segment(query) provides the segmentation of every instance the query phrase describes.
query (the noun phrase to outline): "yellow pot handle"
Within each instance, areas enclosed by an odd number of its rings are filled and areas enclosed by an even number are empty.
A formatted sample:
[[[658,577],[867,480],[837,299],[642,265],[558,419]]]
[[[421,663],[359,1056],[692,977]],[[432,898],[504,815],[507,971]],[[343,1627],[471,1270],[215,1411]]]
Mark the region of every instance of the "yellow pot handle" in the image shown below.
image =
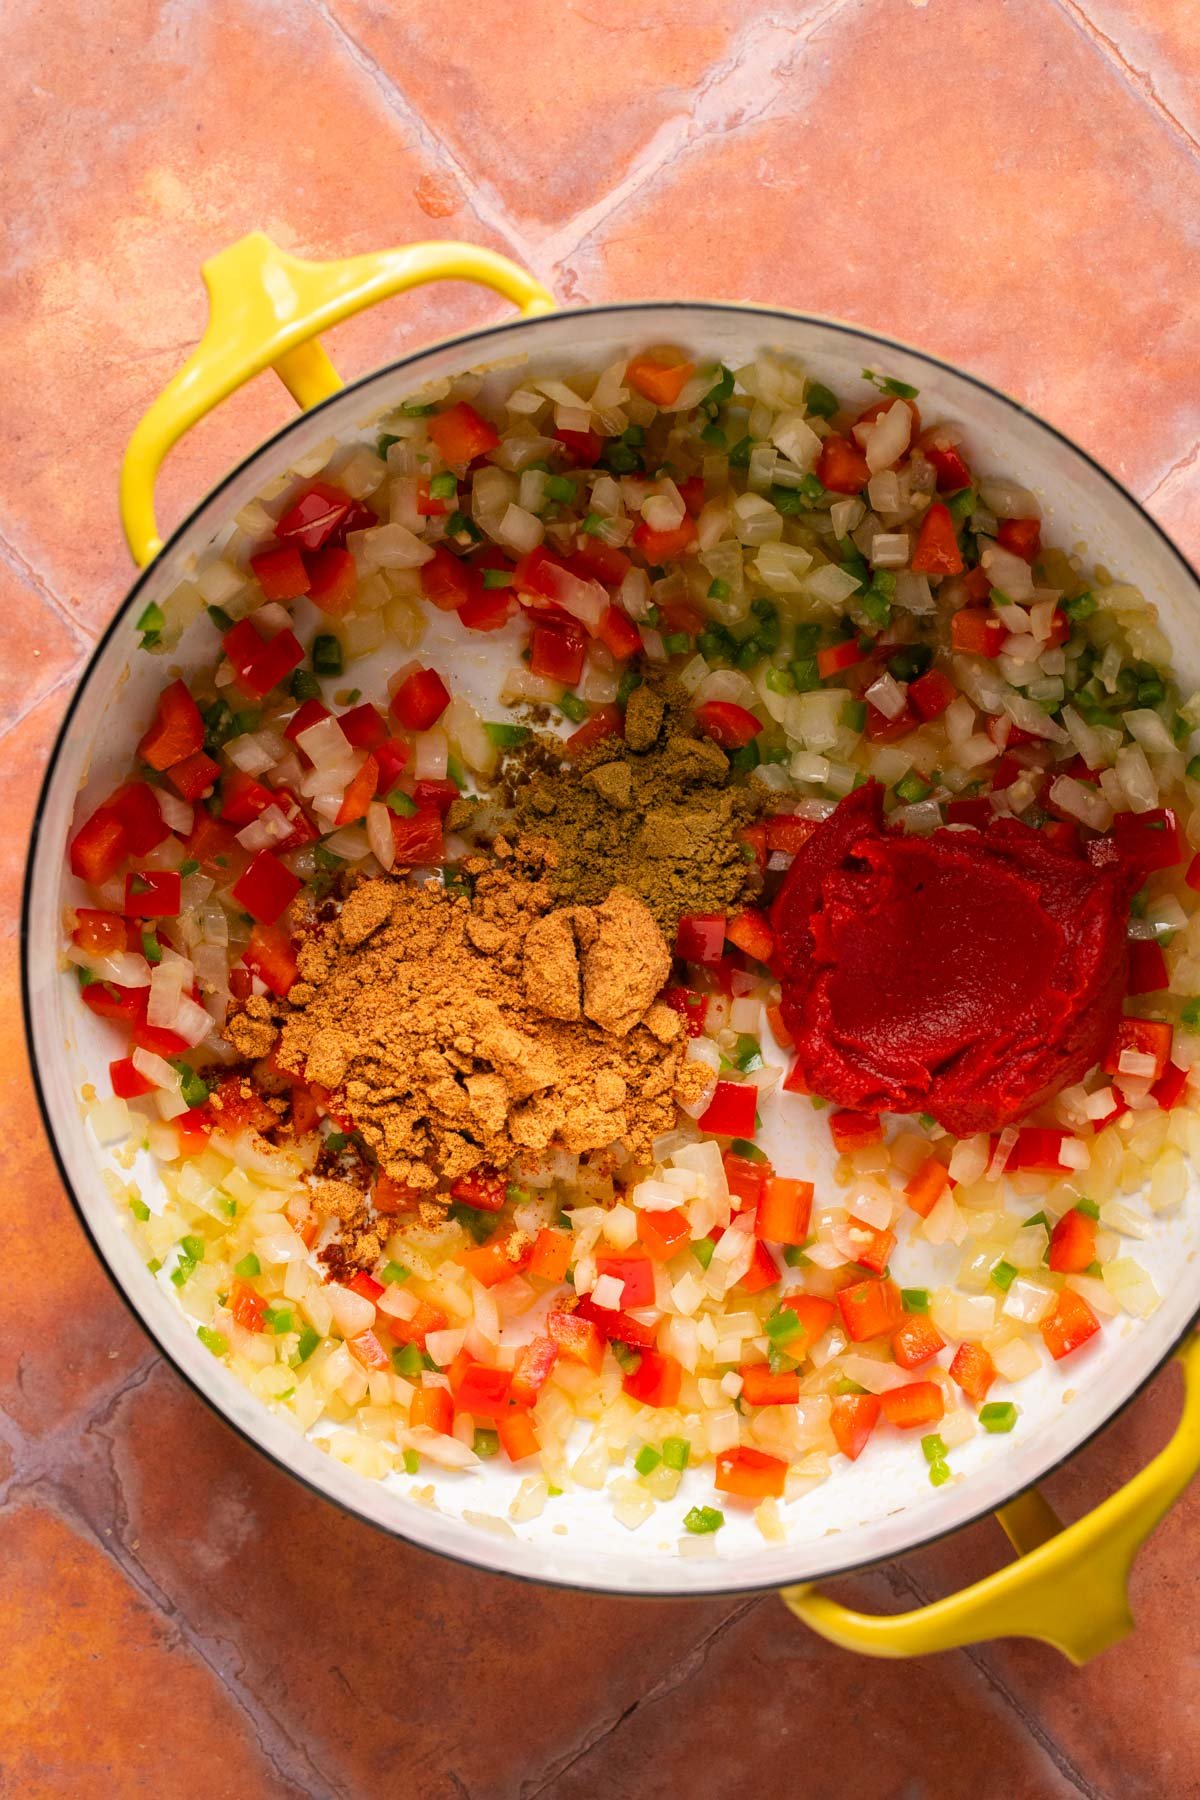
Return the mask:
[[[425,242],[333,262],[312,262],[287,254],[259,231],[217,253],[201,269],[210,300],[208,325],[196,350],[139,421],[122,462],[119,505],[125,535],[136,564],[146,566],[161,548],[154,515],[154,485],[162,461],[173,444],[202,417],[254,375],[273,367],[301,407],[309,407],[337,392],[342,383],[315,335],[380,300],[437,279],[462,279],[493,288],[530,316],[554,310],[553,297],[531,275],[500,254],[461,242]]]
[[[845,1648],[876,1657],[897,1658],[928,1654],[999,1637],[1032,1637],[1050,1644],[1079,1666],[1122,1639],[1134,1628],[1126,1590],[1132,1564],[1141,1545],[1200,1468],[1200,1336],[1193,1337],[1178,1353],[1186,1383],[1181,1421],[1171,1442],[1127,1485],[1074,1525],[1065,1527],[1037,1490],[1030,1490],[996,1514],[1019,1555],[1010,1565],[959,1593],[904,1615],[875,1617],[846,1608],[805,1584],[780,1591],[790,1611],[817,1633]]]

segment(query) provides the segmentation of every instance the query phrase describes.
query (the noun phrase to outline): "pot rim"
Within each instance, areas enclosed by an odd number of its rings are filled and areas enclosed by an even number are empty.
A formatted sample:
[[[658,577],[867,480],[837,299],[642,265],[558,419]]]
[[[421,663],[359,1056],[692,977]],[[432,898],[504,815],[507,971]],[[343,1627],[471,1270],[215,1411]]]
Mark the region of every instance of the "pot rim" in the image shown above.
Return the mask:
[[[1059,442],[1134,511],[1164,546],[1200,599],[1200,575],[1145,506],[1105,466],[1053,424],[996,385],[924,349],[851,322],[785,308],[730,301],[662,299],[603,303],[507,320],[437,340],[353,379],[316,405],[300,412],[240,458],[189,510],[165,540],[159,553],[140,571],[93,646],[57,728],[38,790],[23,874],[19,930],[21,1003],[26,1048],[38,1110],[61,1184],[101,1268],[138,1327],[178,1377],[230,1431],[306,1491],[381,1533],[457,1566],[530,1585],[653,1601],[727,1597],[774,1592],[809,1579],[801,1574],[768,1581],[737,1581],[694,1589],[639,1587],[632,1591],[613,1581],[577,1579],[497,1567],[485,1559],[428,1544],[340,1495],[328,1492],[227,1414],[214,1394],[162,1344],[103,1252],[66,1170],[44,1088],[36,1049],[27,947],[33,935],[30,914],[35,863],[42,848],[41,829],[46,803],[69,728],[97,664],[154,572],[191,530],[199,515],[263,455],[326,409],[421,360],[430,353],[493,343],[570,314],[610,317],[673,309],[706,313],[750,313],[790,325],[801,324],[860,339],[919,360],[988,395]],[[1061,1469],[1096,1440],[1135,1403],[1200,1324],[1200,1300],[1185,1326],[1130,1391],[1091,1431],[1040,1470],[1034,1480],[944,1527],[902,1544],[885,1557],[847,1562],[820,1574],[822,1584],[861,1572],[929,1547],[982,1521]]]

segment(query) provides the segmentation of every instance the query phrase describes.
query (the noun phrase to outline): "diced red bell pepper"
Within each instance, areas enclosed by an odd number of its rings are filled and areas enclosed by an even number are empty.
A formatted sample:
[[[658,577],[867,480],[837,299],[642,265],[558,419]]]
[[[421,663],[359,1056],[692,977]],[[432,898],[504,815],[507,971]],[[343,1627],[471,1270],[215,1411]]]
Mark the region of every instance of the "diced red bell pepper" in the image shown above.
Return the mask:
[[[161,870],[128,872],[125,883],[124,911],[130,916],[140,918],[177,917],[181,909],[181,878],[178,871]]]
[[[752,1084],[718,1080],[710,1104],[699,1120],[700,1129],[713,1135],[750,1139],[754,1136],[758,1089]]]
[[[250,619],[242,619],[223,637],[223,648],[233,667],[238,684],[250,696],[262,699],[304,660],[303,648],[290,630],[283,630],[270,639],[264,639]]]
[[[266,1300],[261,1296],[245,1281],[239,1278],[232,1283],[228,1303],[229,1309],[236,1323],[244,1330],[251,1332],[259,1332],[265,1329],[263,1316],[266,1309]]]
[[[889,717],[868,701],[867,706],[866,733],[868,741],[875,743],[895,742],[917,729],[920,721],[907,705],[894,717]]]
[[[760,1292],[780,1281],[781,1271],[762,1239],[755,1237],[751,1261],[748,1269],[737,1284],[746,1294]]]
[[[594,467],[603,452],[604,438],[597,432],[590,430],[581,431],[560,427],[554,431],[553,436],[562,445],[567,453],[566,462],[569,467]]]
[[[789,1357],[798,1362],[804,1360],[828,1328],[837,1310],[834,1302],[812,1295],[791,1291],[780,1300],[780,1309],[791,1311],[798,1321],[798,1330],[784,1340],[783,1347]]]
[[[636,1319],[632,1313],[597,1306],[588,1295],[579,1301],[574,1317],[594,1324],[606,1342],[619,1342],[639,1350],[655,1348],[659,1324]]]
[[[1120,1058],[1125,1051],[1130,1050],[1153,1057],[1156,1065],[1148,1078],[1153,1082],[1158,1081],[1166,1070],[1170,1057],[1173,1040],[1173,1028],[1169,1023],[1126,1017],[1120,1021],[1111,1044],[1101,1066],[1105,1073],[1115,1076],[1120,1073]]]
[[[447,1324],[446,1315],[438,1308],[421,1299],[414,1314],[408,1320],[387,1315],[387,1326],[394,1340],[401,1344],[414,1343],[424,1350],[427,1334],[445,1329]]]
[[[768,851],[795,856],[816,829],[816,821],[789,814],[770,815],[765,821]]]
[[[347,785],[335,822],[337,827],[349,826],[363,819],[376,794],[379,766],[374,753],[368,752],[358,770]]]
[[[607,704],[600,707],[565,740],[563,747],[568,755],[575,756],[610,737],[623,735],[624,719],[622,712],[615,704]]]
[[[314,698],[306,700],[299,706],[284,729],[284,735],[290,742],[296,742],[301,734],[315,725],[332,716],[329,709],[320,701]],[[306,763],[311,764],[311,760],[301,747],[299,753]],[[343,722],[339,719],[339,727]]]
[[[538,1453],[540,1448],[535,1428],[527,1412],[511,1409],[496,1418],[496,1427],[501,1447],[510,1463],[519,1463]]]
[[[745,908],[727,921],[725,931],[726,939],[747,955],[762,963],[768,963],[774,948],[774,935],[766,915],[756,908]]]
[[[910,684],[908,690],[908,699],[912,708],[922,721],[928,722],[945,712],[958,693],[956,686],[940,669],[932,668]]]
[[[730,1194],[741,1208],[756,1207],[760,1204],[771,1166],[764,1160],[760,1162],[727,1149],[722,1158],[724,1171]]]
[[[858,1148],[882,1141],[883,1129],[880,1119],[875,1115],[841,1109],[830,1114],[829,1125],[835,1148],[842,1154],[846,1154]]]
[[[443,820],[454,802],[460,797],[460,790],[456,783],[446,778],[422,778],[413,783],[413,797],[420,810],[435,810]]]
[[[763,725],[753,712],[735,703],[726,701],[709,701],[696,708],[694,716],[697,724],[705,734],[723,747],[734,749],[742,748],[762,731]]]
[[[241,770],[234,769],[224,775],[221,785],[221,823],[239,829],[259,817],[274,800],[272,791]]]
[[[923,1162],[906,1183],[905,1192],[910,1207],[922,1218],[927,1218],[951,1183],[947,1167],[935,1157],[930,1157]]]
[[[655,530],[643,519],[633,532],[632,542],[650,565],[656,566],[683,555],[696,540],[696,522],[686,513],[679,525],[665,530]]]
[[[377,793],[382,796],[390,794],[407,766],[410,756],[410,746],[406,740],[396,737],[388,737],[374,749],[379,771]]]
[[[946,808],[947,822],[953,824],[965,824],[981,830],[986,828],[994,816],[994,810],[987,796],[950,800]]]
[[[682,987],[672,987],[662,991],[660,999],[684,1019],[688,1036],[693,1038],[702,1035],[708,1006],[708,996]]]
[[[906,1370],[916,1369],[938,1354],[945,1346],[945,1339],[930,1319],[924,1314],[911,1314],[904,1317],[891,1339],[892,1354],[896,1363]]]
[[[446,857],[441,813],[435,808],[418,808],[417,812],[408,816],[391,815],[396,865],[408,867],[440,866]]]
[[[591,535],[581,534],[577,537],[575,549],[569,560],[571,570],[582,578],[596,580],[607,586],[619,586],[632,566],[631,558],[622,550]]]
[[[657,1261],[668,1261],[691,1241],[690,1225],[685,1215],[678,1208],[666,1211],[638,1212],[638,1236],[650,1256]]]
[[[642,638],[637,626],[621,608],[611,604],[602,617],[599,626],[598,637],[617,661],[625,661],[641,652],[643,648]]]
[[[276,536],[298,550],[316,552],[343,535],[350,526],[363,523],[362,515],[366,513],[370,523],[376,523],[375,517],[342,489],[328,482],[314,481],[307,486],[283,514],[276,525]]]
[[[416,499],[416,513],[422,517],[446,517],[452,509],[450,500],[432,496],[430,490],[430,476],[420,474],[417,478]]]
[[[536,676],[558,682],[573,688],[582,677],[586,655],[586,637],[582,627],[573,620],[561,623],[536,618],[530,634],[530,671]]]
[[[1072,1208],[1060,1218],[1052,1230],[1047,1260],[1051,1270],[1058,1273],[1084,1273],[1096,1260],[1097,1220],[1076,1208]]]
[[[605,1341],[598,1327],[590,1320],[559,1309],[553,1309],[547,1314],[545,1322],[549,1335],[564,1356],[581,1362],[595,1373],[599,1372],[603,1360]]]
[[[748,847],[752,853],[754,862],[760,870],[766,869],[768,856],[765,824],[759,823],[752,825],[740,827],[736,834],[738,842]]]
[[[678,924],[674,953],[684,961],[705,965],[714,965],[720,961],[724,952],[726,921],[723,914],[693,915],[681,915]]]
[[[435,670],[419,667],[410,673],[392,698],[391,711],[404,729],[419,732],[431,729],[450,704],[450,693],[439,674]]]
[[[297,544],[289,543],[270,548],[250,557],[250,567],[268,602],[282,602],[303,596],[308,591],[309,575]]]
[[[978,606],[967,606],[954,613],[951,619],[951,644],[954,651],[993,659],[1000,654],[1008,634],[1002,622],[991,613]]]
[[[510,1243],[511,1233],[494,1238],[486,1244],[477,1248],[466,1248],[457,1253],[454,1260],[469,1271],[481,1284],[488,1287],[499,1284],[524,1271],[532,1257],[532,1244],[522,1243],[519,1237]]]
[[[738,1372],[742,1378],[741,1401],[750,1406],[761,1406],[795,1404],[800,1398],[800,1378],[797,1370],[772,1373],[766,1364],[741,1365]]]
[[[133,1026],[144,1019],[149,993],[148,988],[127,988],[108,981],[92,981],[81,990],[82,1001],[95,1016],[116,1020]]]
[[[879,1395],[864,1393],[835,1396],[832,1402],[830,1424],[838,1448],[849,1460],[854,1461],[860,1456],[877,1424],[882,1409]]]
[[[201,799],[212,791],[221,773],[219,764],[201,751],[170,767],[166,774],[168,779],[183,799],[192,803]]]
[[[924,455],[934,468],[937,476],[937,489],[942,492],[956,493],[971,485],[971,473],[958,448],[952,445],[940,445],[930,440],[919,445]],[[924,437],[931,438],[931,433],[926,433]]]
[[[511,1385],[511,1372],[468,1360],[465,1367],[459,1372],[457,1382],[451,1374],[451,1383],[457,1409],[475,1417],[496,1418],[506,1409]]]
[[[821,679],[826,680],[850,667],[862,662],[864,657],[856,636],[818,650],[817,657],[818,672]]]
[[[75,914],[75,924],[72,930],[72,941],[88,954],[101,957],[124,951],[129,945],[127,920],[119,914],[91,908],[78,908]]]
[[[997,531],[997,542],[1004,548],[1028,561],[1033,561],[1040,549],[1040,521],[1036,519],[1009,519],[1000,521]]]
[[[507,1191],[507,1179],[497,1169],[481,1166],[457,1178],[451,1186],[451,1195],[454,1200],[477,1210],[497,1213],[504,1207]]]
[[[277,925],[256,924],[252,929],[249,943],[243,954],[243,961],[247,967],[260,977],[270,991],[280,997],[285,997],[296,979],[297,969],[297,956],[289,934]]]
[[[1062,1173],[1071,1166],[1060,1159],[1063,1145],[1072,1138],[1072,1133],[1057,1128],[1023,1127],[1019,1132],[1017,1140],[1009,1154],[1007,1168],[1011,1171],[1024,1170],[1051,1173]]]
[[[698,518],[703,510],[706,498],[704,476],[697,473],[678,484],[680,494],[683,499],[688,512],[694,518]]]
[[[1175,814],[1171,809],[1162,808],[1143,813],[1117,813],[1114,818],[1111,834],[1122,862],[1137,872],[1148,873],[1175,866],[1184,860],[1185,851]]]
[[[619,1304],[622,1310],[653,1306],[655,1297],[655,1283],[652,1260],[645,1250],[631,1250],[622,1252],[607,1252],[596,1254],[596,1266],[599,1276],[610,1276],[622,1282],[622,1295]]]
[[[123,1099],[131,1099],[141,1097],[153,1090],[154,1084],[135,1067],[130,1057],[112,1061],[109,1066],[110,1079],[114,1096]]]
[[[1080,1295],[1070,1288],[1064,1288],[1059,1294],[1053,1311],[1041,1323],[1040,1328],[1043,1339],[1054,1360],[1060,1360],[1072,1353],[1092,1338],[1100,1329],[1100,1321],[1091,1307]]]
[[[864,425],[875,421],[885,412],[890,411],[896,403],[896,397],[884,395],[863,408],[855,419],[855,425]],[[903,402],[910,412],[911,420],[911,432],[914,439],[918,438],[922,429],[920,410],[912,398],[905,397]]]
[[[357,1270],[345,1285],[365,1299],[375,1302],[385,1291],[384,1284],[378,1281],[364,1270]]]
[[[885,1391],[880,1398],[884,1417],[895,1427],[902,1430],[911,1430],[935,1424],[945,1416],[945,1397],[941,1385],[931,1381],[921,1381]]]
[[[233,899],[261,925],[274,926],[301,889],[302,883],[271,851],[263,849],[256,854],[246,870],[232,888]]]
[[[513,1372],[510,1393],[513,1404],[519,1407],[533,1406],[558,1357],[559,1346],[552,1337],[540,1333],[525,1346]]]
[[[151,725],[139,743],[137,751],[138,758],[157,771],[164,771],[202,748],[204,739],[204,726],[199,710],[186,685],[180,678],[168,685],[158,697]]]
[[[950,1375],[968,1398],[978,1405],[984,1401],[997,1373],[992,1357],[981,1345],[964,1343],[958,1347],[950,1366]]]
[[[785,1245],[801,1245],[807,1237],[814,1194],[813,1184],[807,1181],[771,1175],[766,1181],[755,1219],[755,1234],[768,1242]]]
[[[817,478],[827,490],[846,495],[856,495],[864,489],[870,479],[870,470],[864,454],[852,441],[835,434],[831,434],[823,439],[816,467]]]
[[[368,1329],[345,1340],[347,1348],[362,1367],[369,1371],[381,1372],[390,1370],[390,1359],[374,1330]]]
[[[624,380],[641,395],[660,407],[672,406],[695,371],[695,364],[689,361],[669,362],[647,353],[632,358],[626,367]]]
[[[777,1043],[785,1050],[794,1048],[794,1040],[783,1019],[781,1005],[776,1002],[768,1005],[765,1009],[768,1026]]]
[[[374,751],[388,737],[388,729],[382,715],[373,704],[365,702],[339,715],[338,723],[343,733],[353,747]]]
[[[1170,1110],[1181,1101],[1187,1091],[1189,1083],[1188,1071],[1170,1062],[1163,1074],[1151,1089],[1151,1093],[1157,1104],[1162,1110]]]
[[[430,419],[427,427],[430,438],[447,464],[453,467],[465,465],[495,449],[500,441],[497,430],[466,402],[459,402]]]
[[[678,1402],[682,1383],[682,1369],[680,1363],[672,1356],[650,1349],[641,1351],[639,1366],[624,1376],[622,1384],[624,1392],[642,1404],[653,1407],[672,1407]]]
[[[571,1263],[573,1251],[573,1239],[571,1231],[544,1227],[538,1231],[527,1273],[531,1275],[556,1283],[562,1282]]]
[[[122,821],[105,807],[101,807],[84,823],[71,841],[69,859],[72,873],[95,888],[102,886],[115,875],[128,852],[128,841]]]
[[[849,1236],[854,1240],[855,1252],[854,1260],[857,1264],[881,1275],[887,1267],[896,1243],[896,1234],[889,1230],[882,1229],[852,1216],[849,1221]]]
[[[124,827],[128,853],[135,857],[147,854],[166,840],[170,833],[163,818],[157,790],[145,782],[136,780],[125,783],[113,793],[105,804],[105,809],[115,815]],[[177,770],[173,769],[169,773],[169,779]]]
[[[166,1028],[150,1026],[143,1018],[133,1025],[132,1040],[134,1046],[164,1057],[181,1056],[190,1046],[180,1034]]]
[[[853,1341],[861,1342],[892,1333],[903,1319],[903,1309],[899,1290],[894,1282],[884,1279],[869,1279],[839,1290],[836,1299],[846,1331]]]
[[[358,585],[357,569],[352,553],[347,549],[331,545],[308,558],[309,595],[314,605],[327,616],[337,618],[344,616],[353,606],[357,597]]]
[[[717,1491],[740,1498],[757,1500],[770,1497],[783,1497],[788,1465],[782,1460],[747,1445],[718,1453],[714,1481]]]
[[[372,1203],[377,1212],[390,1215],[408,1210],[420,1199],[422,1191],[392,1177],[381,1171],[378,1175],[371,1193]]]
[[[479,587],[479,579],[468,565],[444,545],[435,546],[432,559],[421,566],[420,575],[423,593],[426,599],[441,610],[456,612]]]
[[[409,1424],[411,1428],[425,1427],[442,1436],[450,1436],[453,1424],[453,1402],[447,1388],[440,1386],[420,1387],[413,1394],[409,1416]]]
[[[911,558],[910,567],[914,573],[938,575],[955,575],[961,573],[964,566],[957,540],[953,518],[945,505],[935,501],[928,508],[922,520]]]
[[[480,584],[458,610],[459,619],[464,628],[479,631],[489,631],[501,629],[515,612],[517,604],[513,591],[505,588],[487,589]]]

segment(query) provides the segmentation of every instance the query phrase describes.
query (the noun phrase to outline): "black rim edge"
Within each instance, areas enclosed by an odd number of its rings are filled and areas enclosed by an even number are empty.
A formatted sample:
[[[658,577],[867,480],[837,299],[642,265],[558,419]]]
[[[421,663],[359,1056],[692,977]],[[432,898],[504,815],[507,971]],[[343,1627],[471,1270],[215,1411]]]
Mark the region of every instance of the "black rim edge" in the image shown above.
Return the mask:
[[[344,384],[335,394],[292,419],[249,452],[204,495],[169,535],[157,556],[141,571],[92,649],[56,732],[37,796],[23,878],[19,932],[22,1017],[28,1058],[38,1109],[58,1175],[82,1229],[112,1287],[148,1341],[186,1386],[226,1427],[273,1466],[322,1501],[384,1535],[463,1568],[532,1585],[649,1601],[703,1599],[778,1592],[780,1587],[837,1580],[916,1553],[978,1523],[1058,1471],[1115,1424],[1152,1383],[1200,1324],[1200,1303],[1181,1332],[1130,1391],[1095,1428],[1044,1466],[1030,1482],[957,1521],[878,1558],[849,1562],[810,1578],[800,1573],[759,1583],[733,1582],[720,1587],[704,1586],[693,1591],[642,1589],[500,1568],[462,1553],[431,1545],[320,1486],[238,1423],[157,1337],[105,1255],[67,1172],[44,1091],[35,1043],[27,951],[34,870],[45,805],[68,731],[94,670],[150,576],[192,528],[200,513],[224,494],[250,466],[304,423],[385,376],[395,375],[434,352],[481,345],[556,317],[624,316],[676,307],[719,314],[746,313],[790,327],[799,324],[831,330],[919,360],[979,390],[1038,427],[1080,459],[1109,488],[1130,505],[1175,560],[1183,576],[1200,590],[1200,576],[1151,513],[1099,462],[1054,425],[993,384],[918,347],[844,321],[778,308],[711,301],[647,300],[568,309],[530,319],[517,318],[435,342]]]

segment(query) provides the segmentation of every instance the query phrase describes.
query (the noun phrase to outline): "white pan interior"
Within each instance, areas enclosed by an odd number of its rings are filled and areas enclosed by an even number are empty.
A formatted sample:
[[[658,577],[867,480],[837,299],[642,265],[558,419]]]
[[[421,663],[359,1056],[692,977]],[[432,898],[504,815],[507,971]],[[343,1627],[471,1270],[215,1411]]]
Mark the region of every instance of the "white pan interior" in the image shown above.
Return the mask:
[[[798,357],[844,399],[870,392],[860,378],[866,364],[917,385],[925,419],[957,418],[968,427],[972,465],[983,473],[1009,473],[1039,493],[1050,542],[1086,545],[1088,555],[1139,586],[1161,613],[1184,685],[1200,682],[1200,584],[1183,560],[1134,502],[1084,456],[1010,401],[921,355],[841,326],[776,313],[716,305],[666,304],[595,309],[509,325],[444,345],[376,375],[306,416],[256,454],[201,506],[148,573],[104,639],[63,728],[35,831],[25,914],[27,1000],[33,1049],[44,1105],[65,1176],[94,1241],[137,1314],[180,1370],[247,1437],[318,1490],[379,1525],[440,1552],[522,1576],[624,1592],[691,1593],[783,1583],[881,1559],[964,1523],[1031,1483],[1097,1430],[1139,1387],[1187,1329],[1200,1304],[1197,1267],[1200,1183],[1136,1252],[1165,1299],[1145,1325],[1121,1316],[1065,1366],[1048,1366],[1012,1391],[1022,1415],[1013,1436],[978,1436],[953,1454],[954,1481],[934,1492],[913,1442],[882,1434],[864,1459],[783,1508],[788,1542],[770,1547],[734,1505],[709,1557],[683,1560],[677,1553],[682,1510],[711,1499],[711,1469],[687,1476],[679,1499],[632,1534],[614,1520],[607,1496],[579,1488],[551,1501],[539,1519],[514,1527],[504,1517],[518,1477],[500,1459],[439,1480],[434,1508],[408,1497],[428,1476],[371,1483],[345,1469],[261,1405],[203,1348],[173,1295],[148,1274],[100,1177],[104,1159],[84,1121],[78,1096],[84,1080],[106,1095],[114,1039],[81,1004],[76,983],[58,967],[60,909],[80,896],[63,858],[77,798],[92,805],[115,785],[164,675],[163,660],[134,656],[134,620],[149,601],[169,594],[232,516],[270,479],[326,440],[372,439],[371,420],[436,377],[524,356],[542,373],[599,367],[648,342],[669,341],[735,366],[771,346]],[[483,696],[505,639],[464,632],[455,619],[437,613],[420,653]],[[796,1104],[786,1134],[764,1142],[781,1168],[821,1180],[831,1164],[827,1127],[809,1107]],[[171,660],[186,670],[212,653],[212,629],[201,621]],[[916,1282],[923,1273],[906,1251],[905,1279]],[[145,1191],[156,1179],[148,1162],[136,1174]]]

